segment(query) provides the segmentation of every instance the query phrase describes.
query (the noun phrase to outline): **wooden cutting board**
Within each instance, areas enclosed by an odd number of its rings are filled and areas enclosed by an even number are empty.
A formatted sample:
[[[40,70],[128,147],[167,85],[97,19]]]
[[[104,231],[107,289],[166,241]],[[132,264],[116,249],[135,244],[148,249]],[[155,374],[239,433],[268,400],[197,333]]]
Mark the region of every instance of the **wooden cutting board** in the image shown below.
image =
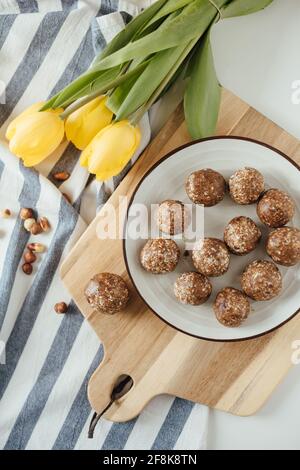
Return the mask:
[[[119,422],[126,421],[136,416],[154,396],[164,393],[195,401],[223,411],[242,416],[254,414],[264,403],[291,367],[292,342],[300,338],[300,314],[277,331],[257,339],[234,343],[221,343],[204,341],[184,334],[167,325],[150,311],[136,293],[127,275],[122,252],[122,240],[99,240],[95,234],[100,213],[82,236],[62,266],[61,277],[81,311],[104,344],[105,355],[101,364],[90,379],[88,393],[91,406],[98,412],[102,411],[109,401],[113,385],[121,374],[129,374],[134,380],[134,387],[108,410],[104,418]],[[224,90],[217,134],[250,137],[267,143],[279,149],[300,163],[300,145],[298,141],[228,91]],[[130,196],[143,175],[155,162],[172,149],[190,141],[184,122],[183,109],[179,107],[159,134],[152,142],[108,201],[119,211],[119,196]],[[131,300],[126,310],[113,316],[105,315],[92,311],[84,296],[84,287],[94,274],[105,271],[116,273],[124,277],[131,288]]]

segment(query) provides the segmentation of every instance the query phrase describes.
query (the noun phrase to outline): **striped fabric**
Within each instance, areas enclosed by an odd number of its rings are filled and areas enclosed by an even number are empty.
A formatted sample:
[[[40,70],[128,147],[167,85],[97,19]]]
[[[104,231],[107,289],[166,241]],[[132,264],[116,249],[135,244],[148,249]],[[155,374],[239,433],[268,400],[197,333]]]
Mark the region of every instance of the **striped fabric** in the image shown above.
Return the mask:
[[[4,139],[5,130],[11,119],[33,102],[46,99],[89,67],[95,55],[132,16],[138,13],[137,7],[122,0],[0,0],[0,79],[5,85],[5,103],[0,105],[0,194],[1,208],[9,208],[13,214],[11,218],[0,220],[0,340],[6,344],[5,353],[0,361],[0,448],[7,449],[195,449],[205,448],[208,413],[206,408],[183,400],[165,396],[156,397],[136,420],[121,424],[113,424],[103,419],[99,423],[93,440],[87,440],[87,430],[92,414],[86,395],[86,388],[89,378],[101,360],[102,350],[99,341],[70,298],[59,279],[58,268],[69,250],[86,228],[86,222],[106,200],[123,177],[125,172],[103,185],[90,180],[85,170],[78,165],[78,151],[70,144],[62,143],[58,150],[35,170],[24,168],[21,162],[10,154]],[[30,238],[17,216],[21,207],[32,207],[38,214],[48,217],[53,229],[38,240],[47,245],[47,253],[40,255],[32,276],[25,276],[21,269],[23,252]],[[63,300],[70,303],[70,313],[66,315],[55,315],[52,305]],[[54,172],[67,169],[72,175],[66,182],[59,183],[53,179]],[[142,122],[143,140],[140,152],[150,138],[148,121],[146,116]],[[73,203],[68,203],[61,193],[68,193]],[[139,153],[125,169],[128,170]]]

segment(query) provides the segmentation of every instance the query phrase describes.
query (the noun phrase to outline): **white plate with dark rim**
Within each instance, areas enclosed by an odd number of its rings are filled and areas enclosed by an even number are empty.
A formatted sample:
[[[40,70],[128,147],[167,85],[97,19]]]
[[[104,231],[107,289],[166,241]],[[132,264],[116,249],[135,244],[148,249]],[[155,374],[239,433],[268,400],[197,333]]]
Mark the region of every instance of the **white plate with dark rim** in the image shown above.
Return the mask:
[[[139,255],[146,239],[136,239],[125,236],[123,246],[124,257],[128,272],[138,292],[149,308],[165,322],[184,333],[203,339],[215,341],[235,341],[249,339],[263,335],[281,326],[295,316],[300,309],[300,265],[290,268],[279,267],[282,274],[284,287],[280,297],[266,302],[251,302],[252,311],[246,322],[238,328],[226,328],[217,321],[212,308],[217,292],[227,286],[240,287],[240,275],[247,264],[254,259],[269,259],[264,248],[268,231],[260,222],[256,213],[256,205],[242,206],[235,204],[227,194],[225,198],[219,205],[204,209],[205,225],[204,236],[223,238],[224,227],[233,217],[244,215],[252,218],[262,228],[263,238],[257,250],[249,255],[241,257],[232,255],[229,271],[223,276],[211,279],[213,286],[213,292],[208,302],[200,306],[181,305],[174,297],[173,284],[180,273],[194,270],[190,257],[186,258],[181,252],[181,260],[175,271],[169,274],[153,275],[145,271],[140,264]],[[300,227],[300,167],[279,151],[262,143],[250,139],[230,137],[204,139],[181,147],[171,152],[152,167],[142,179],[134,192],[128,208],[125,231],[127,232],[129,221],[136,217],[133,204],[143,204],[149,208],[152,204],[157,204],[166,199],[175,199],[186,203],[190,203],[185,191],[184,183],[189,173],[202,168],[211,168],[221,173],[227,180],[236,170],[247,166],[256,168],[265,176],[266,188],[274,187],[288,191],[296,203],[296,213],[291,225]],[[183,252],[183,242],[176,240]]]

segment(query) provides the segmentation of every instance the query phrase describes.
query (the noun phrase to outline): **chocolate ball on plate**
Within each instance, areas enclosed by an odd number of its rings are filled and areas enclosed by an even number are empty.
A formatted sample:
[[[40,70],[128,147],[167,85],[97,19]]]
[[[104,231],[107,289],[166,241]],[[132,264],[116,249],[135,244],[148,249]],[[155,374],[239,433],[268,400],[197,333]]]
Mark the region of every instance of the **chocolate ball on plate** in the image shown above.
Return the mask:
[[[272,258],[274,262],[287,267],[293,266],[300,262],[300,230],[296,228],[292,227],[281,227],[271,232],[268,237],[267,241],[266,248],[268,255]]]
[[[278,189],[269,189],[263,196],[259,202],[257,208],[257,213],[260,219],[263,223],[269,227],[274,228],[282,227],[288,223],[293,217],[295,213],[295,204],[291,197],[285,192]]]
[[[238,204],[245,205],[255,203],[263,192],[265,187],[264,178],[262,174],[257,170],[253,168],[246,168],[237,170],[230,178],[229,181],[229,189],[231,198]]]
[[[212,291],[212,286],[208,278],[200,273],[192,272],[185,272],[179,276],[175,283],[174,288],[174,292],[175,296],[181,303],[185,304],[196,305],[200,305],[206,302],[210,296]]]
[[[161,231],[170,235],[180,234],[184,232],[188,225],[188,214],[183,203],[179,201],[173,200],[165,200],[159,204],[157,215],[157,222],[158,226]]]
[[[206,238],[203,240],[199,241],[199,248],[193,250],[192,255],[192,260],[195,267],[197,271],[209,277],[213,277],[220,276],[224,274],[228,271],[230,260],[230,254],[224,242],[221,240],[214,238]]]
[[[126,305],[129,299],[129,290],[124,280],[119,275],[108,273],[101,273],[95,275],[88,284],[85,289],[85,295],[87,300],[92,307],[102,313],[113,314],[125,308]]]
[[[218,321],[223,325],[227,327],[238,327],[248,318],[251,309],[249,300],[247,298],[241,291],[231,287],[226,287],[218,293],[214,303],[214,312]]]
[[[145,270],[154,274],[160,274],[167,273],[173,271],[176,267],[179,261],[180,255],[180,251],[177,245],[174,240],[168,239],[159,238],[155,239],[148,240],[141,251],[140,256],[140,260],[142,265]]]
[[[226,244],[229,248],[231,252],[237,255],[245,255],[249,253],[254,250],[257,246],[261,238],[262,234],[259,228],[252,219],[243,216],[239,216],[231,220],[225,229],[224,234],[224,240]]]
[[[272,262],[264,260],[256,260],[249,264],[245,269],[242,275],[241,282],[243,291],[251,298],[257,301],[265,301],[270,300],[278,296],[282,289],[282,276],[277,266]]]
[[[186,182],[186,191],[188,196],[194,203],[198,204],[202,204],[206,207],[210,207],[215,205],[222,201],[225,195],[226,191],[226,183],[224,177],[219,173],[211,169],[203,169],[198,171],[193,172],[188,178]]]

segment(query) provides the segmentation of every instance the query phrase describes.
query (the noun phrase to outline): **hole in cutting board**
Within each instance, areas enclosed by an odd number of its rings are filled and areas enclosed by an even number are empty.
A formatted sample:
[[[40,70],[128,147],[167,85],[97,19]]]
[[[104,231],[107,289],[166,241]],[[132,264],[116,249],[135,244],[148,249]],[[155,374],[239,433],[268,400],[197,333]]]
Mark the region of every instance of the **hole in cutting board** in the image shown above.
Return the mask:
[[[88,438],[93,438],[95,429],[100,418],[104,415],[106,411],[110,409],[114,402],[118,400],[128,393],[134,384],[132,377],[126,374],[122,374],[116,379],[115,384],[111,393],[111,399],[103,411],[100,413],[95,412],[90,423],[88,434]]]
[[[134,382],[131,376],[127,374],[123,374],[118,377],[118,378],[115,383],[114,387],[111,394],[111,398],[114,402],[115,401],[121,398],[128,393],[133,386]]]

